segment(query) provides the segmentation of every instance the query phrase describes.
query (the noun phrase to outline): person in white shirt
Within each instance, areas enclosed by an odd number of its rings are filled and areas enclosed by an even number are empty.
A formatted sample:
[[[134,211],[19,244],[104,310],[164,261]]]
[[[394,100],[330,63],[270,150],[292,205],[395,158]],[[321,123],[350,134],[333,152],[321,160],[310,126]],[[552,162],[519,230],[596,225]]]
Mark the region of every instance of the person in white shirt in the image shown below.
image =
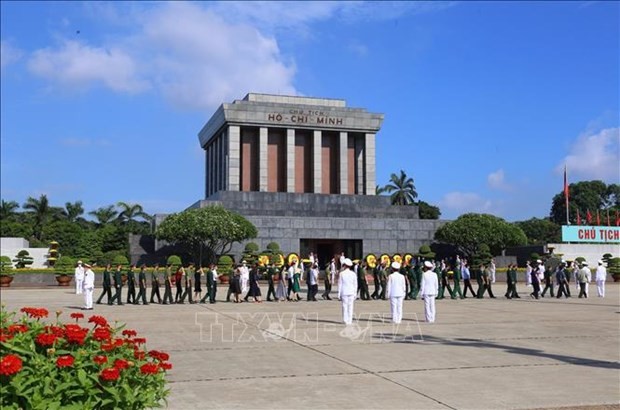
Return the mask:
[[[494,284],[496,280],[496,269],[495,260],[493,259],[491,259],[490,270],[490,279],[492,284]]]
[[[308,296],[308,301],[317,301],[316,296],[318,292],[318,285],[319,271],[318,264],[314,263],[311,267],[308,273],[308,285],[309,289]]]
[[[386,295],[390,301],[392,320],[393,323],[397,324],[401,323],[402,317],[402,310],[403,302],[406,292],[406,286],[405,277],[400,272],[401,264],[397,262],[392,262],[391,267],[392,273],[389,275],[387,283],[387,291]]]
[[[605,297],[605,284],[607,273],[606,269],[603,265],[603,261],[599,259],[595,278],[597,286],[598,297]]]
[[[245,260],[242,260],[242,265],[240,269],[240,275],[241,293],[246,295],[249,290],[249,281],[250,273]]]
[[[437,276],[433,269],[433,263],[429,261],[424,261],[424,270],[420,290],[420,294],[424,302],[426,322],[431,323],[435,323],[435,299],[438,293],[438,288],[439,286]]]
[[[83,291],[85,300],[85,308],[83,309],[89,310],[93,310],[93,299],[95,276],[92,270],[90,265],[86,264],[85,266],[86,270],[83,274],[84,276],[82,282]]]
[[[351,325],[353,321],[353,315],[354,303],[357,292],[357,278],[354,272],[349,269],[354,265],[349,258],[344,258],[343,263],[343,269],[340,273],[338,281],[338,297],[341,301],[342,305],[343,322],[347,325]]]
[[[586,299],[588,296],[588,285],[591,280],[591,272],[586,261],[582,261],[582,266],[578,273],[578,280],[580,288],[579,298],[585,297]]]
[[[527,287],[531,287],[532,286],[531,275],[532,271],[532,267],[529,260],[526,262],[525,279],[526,285]]]
[[[76,289],[76,294],[82,294],[83,288],[83,284],[85,271],[83,266],[83,262],[80,260],[78,260],[77,265],[74,272],[75,281]]]

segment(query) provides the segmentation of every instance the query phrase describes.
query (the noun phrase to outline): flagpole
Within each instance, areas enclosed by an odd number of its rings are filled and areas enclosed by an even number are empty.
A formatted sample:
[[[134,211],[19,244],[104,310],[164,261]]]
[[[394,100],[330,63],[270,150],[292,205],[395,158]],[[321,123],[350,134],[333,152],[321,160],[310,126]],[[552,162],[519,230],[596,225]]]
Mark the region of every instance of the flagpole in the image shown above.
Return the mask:
[[[569,189],[567,181],[567,168],[565,163],[564,174],[564,193],[565,197],[566,215],[566,225],[570,225],[569,214]]]

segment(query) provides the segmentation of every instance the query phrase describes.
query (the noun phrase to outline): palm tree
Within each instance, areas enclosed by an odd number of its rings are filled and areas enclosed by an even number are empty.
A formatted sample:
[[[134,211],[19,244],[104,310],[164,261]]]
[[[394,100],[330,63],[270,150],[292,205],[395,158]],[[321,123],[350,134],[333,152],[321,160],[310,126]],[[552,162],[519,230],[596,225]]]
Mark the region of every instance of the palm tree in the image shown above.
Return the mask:
[[[1,200],[0,207],[0,219],[4,220],[15,214],[15,210],[19,208],[19,204],[17,202],[13,201],[9,201]]]
[[[32,197],[28,197],[27,201],[22,205],[23,209],[31,211],[30,213],[34,216],[34,235],[38,240],[42,240],[42,233],[43,227],[47,221],[56,211],[50,206],[47,195],[43,194],[37,199]]]
[[[410,205],[415,203],[415,198],[417,198],[417,194],[413,179],[407,176],[402,169],[399,176],[393,173],[391,174],[390,181],[385,187],[385,190],[391,194],[391,200],[393,205]]]
[[[383,187],[378,185],[376,185],[375,191],[375,195],[381,195],[386,192],[386,188],[384,185]]]
[[[119,221],[130,223],[129,222],[135,221],[135,218],[141,218],[149,222],[152,218],[149,214],[145,213],[142,206],[138,204],[130,204],[122,201],[117,203],[117,205],[121,210],[118,216]]]
[[[82,201],[77,201],[73,203],[69,202],[65,203],[65,209],[63,210],[63,214],[69,221],[74,222],[78,219],[77,218],[84,214],[84,209],[82,205]]]
[[[114,205],[110,205],[106,207],[101,207],[94,211],[89,212],[88,214],[94,216],[97,220],[98,224],[101,226],[111,222],[115,219],[118,213],[115,209]]]

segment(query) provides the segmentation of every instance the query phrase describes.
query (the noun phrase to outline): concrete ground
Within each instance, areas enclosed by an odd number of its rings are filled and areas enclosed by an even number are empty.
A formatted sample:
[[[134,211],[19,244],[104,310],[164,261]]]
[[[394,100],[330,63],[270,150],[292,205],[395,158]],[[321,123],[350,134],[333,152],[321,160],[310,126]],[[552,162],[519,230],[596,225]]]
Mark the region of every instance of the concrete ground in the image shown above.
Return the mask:
[[[491,299],[437,300],[437,322],[425,324],[422,301],[404,301],[404,321],[398,326],[391,324],[388,301],[356,301],[355,306],[356,322],[349,328],[341,324],[340,303],[336,301],[236,304],[223,302],[226,288],[219,287],[218,304],[126,306],[96,305],[93,313],[124,322],[148,339],[147,348],[169,351],[174,368],[169,373],[171,394],[167,405],[171,409],[213,408],[218,409],[374,409],[517,409],[550,408],[619,409],[620,399],[620,286],[608,282],[606,298],[597,298],[595,286],[590,286],[590,299],[577,299],[574,290],[572,299],[530,299],[526,288],[522,286],[520,300]],[[44,289],[1,289],[1,299],[11,310],[27,306],[39,306],[68,313],[82,306],[82,299],[65,288],[52,287]],[[497,283],[496,294],[503,294],[502,284]]]

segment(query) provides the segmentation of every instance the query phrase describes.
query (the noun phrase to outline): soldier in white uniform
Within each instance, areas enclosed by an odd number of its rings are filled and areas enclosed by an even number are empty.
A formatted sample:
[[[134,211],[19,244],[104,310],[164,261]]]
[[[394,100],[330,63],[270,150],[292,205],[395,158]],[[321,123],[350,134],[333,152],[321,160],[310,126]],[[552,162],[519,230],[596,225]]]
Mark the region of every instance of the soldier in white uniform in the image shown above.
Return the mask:
[[[386,295],[389,299],[391,308],[392,322],[396,324],[401,323],[402,317],[402,310],[403,302],[406,292],[406,286],[405,277],[400,272],[401,264],[397,262],[392,262],[391,267],[392,273],[389,275],[387,283],[387,291]]]
[[[85,300],[85,310],[93,310],[93,299],[95,276],[92,270],[90,265],[86,264],[85,266],[86,270],[83,274],[84,275],[82,283],[84,296]]]
[[[353,265],[352,261],[348,258],[343,258],[343,270],[340,272],[338,282],[338,297],[341,301],[342,305],[343,322],[347,325],[351,325],[353,320],[353,315],[354,303],[357,292],[357,277],[354,272],[350,269]]]
[[[439,284],[437,276],[433,269],[433,263],[429,261],[424,261],[424,270],[420,290],[421,297],[424,301],[425,313],[426,321],[429,323],[434,323],[435,319],[435,299],[438,293]]]
[[[84,273],[85,271],[83,266],[81,265],[83,264],[81,260],[79,260],[75,269],[74,275],[75,279],[76,290],[76,294],[82,294],[83,289]]]
[[[599,259],[595,278],[597,286],[598,297],[605,297],[605,284],[607,273],[605,266],[603,266],[603,261]]]

